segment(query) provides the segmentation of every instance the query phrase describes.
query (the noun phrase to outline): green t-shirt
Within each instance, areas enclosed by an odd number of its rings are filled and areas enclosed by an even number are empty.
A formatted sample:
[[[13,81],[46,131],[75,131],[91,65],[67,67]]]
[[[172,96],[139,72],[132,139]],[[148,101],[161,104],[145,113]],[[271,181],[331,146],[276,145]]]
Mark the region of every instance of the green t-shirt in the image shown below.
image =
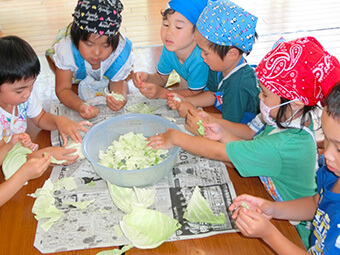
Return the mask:
[[[258,96],[260,92],[260,89],[257,83],[257,79],[253,68],[247,64],[243,67],[238,70],[229,77],[224,80],[220,88],[218,88],[219,82],[223,79],[223,75],[218,72],[210,70],[207,83],[207,87],[210,91],[215,92],[219,92],[223,93],[222,100],[222,118],[234,122],[240,122],[245,112],[253,113],[255,117],[259,112],[259,100]]]
[[[269,134],[274,128],[267,125],[264,130],[260,133],[252,141],[239,141],[227,143],[226,148],[228,156],[235,167],[242,177],[259,176],[269,177],[269,181],[275,186],[273,189],[267,190],[274,199],[278,197],[277,191],[284,201],[291,200],[307,196],[313,196],[316,192],[316,174],[315,170],[316,164],[316,145],[313,138],[307,131],[303,130],[291,128],[274,134]],[[311,231],[305,227],[303,223],[297,226],[298,231],[306,247],[309,247],[309,238]],[[312,122],[309,129],[313,130]]]
[[[292,128],[272,134],[268,134],[275,128],[267,125],[264,130],[255,137],[254,140],[246,141],[241,141],[231,142],[226,145],[226,149],[228,156],[235,167],[243,177],[258,176],[263,176],[270,177],[283,200],[290,200],[308,196],[313,196],[316,192],[316,175],[315,171],[316,163],[316,145],[312,136],[304,130]],[[311,123],[310,129],[313,130],[313,126]],[[275,195],[271,194],[275,200]]]

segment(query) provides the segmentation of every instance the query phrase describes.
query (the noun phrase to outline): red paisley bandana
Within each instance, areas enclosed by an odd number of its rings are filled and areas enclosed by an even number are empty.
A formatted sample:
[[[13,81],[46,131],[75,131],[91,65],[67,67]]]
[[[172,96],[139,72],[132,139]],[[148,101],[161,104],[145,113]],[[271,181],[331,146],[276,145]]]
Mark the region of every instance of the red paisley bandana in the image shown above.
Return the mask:
[[[305,104],[310,106],[314,105],[328,95],[332,88],[340,79],[340,65],[338,60],[327,52],[319,42],[313,37],[304,37],[292,41],[280,43],[277,47],[270,51],[262,60],[255,70],[259,80],[263,85],[274,93],[289,100],[297,99]]]

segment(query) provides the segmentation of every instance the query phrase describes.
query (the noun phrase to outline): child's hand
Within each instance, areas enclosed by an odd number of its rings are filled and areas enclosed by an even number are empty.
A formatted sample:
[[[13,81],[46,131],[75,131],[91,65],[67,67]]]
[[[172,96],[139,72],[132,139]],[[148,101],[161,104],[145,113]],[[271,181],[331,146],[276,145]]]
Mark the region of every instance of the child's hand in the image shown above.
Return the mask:
[[[168,130],[164,133],[150,137],[147,139],[149,142],[148,146],[150,146],[154,149],[169,149],[175,146],[172,142],[172,138],[176,133],[177,132],[181,132],[176,129],[166,129]]]
[[[85,103],[81,104],[78,110],[78,112],[82,118],[86,119],[90,119],[96,117],[99,113],[99,109],[89,104]]]
[[[31,149],[33,151],[38,149],[38,144],[33,143],[31,140],[30,136],[26,133],[19,133],[21,134],[17,134],[13,135],[12,139],[11,139],[10,143],[13,147],[17,142],[21,141],[21,144],[25,147]]]
[[[203,123],[203,125],[205,128],[205,137],[211,139],[211,140],[220,141],[222,140],[224,132],[224,129],[219,124],[215,123]]]
[[[269,219],[273,218],[275,211],[275,207],[274,209],[275,202],[271,202],[271,201],[245,194],[242,195],[238,196],[237,196],[229,207],[229,211],[234,211],[232,216],[233,220],[237,218],[241,208],[246,207],[244,206],[249,207],[248,210],[256,211],[263,214],[263,216],[264,216]]]
[[[66,162],[62,164],[64,165],[68,165],[72,164],[76,162],[79,156],[80,155],[69,155],[77,151],[78,150],[74,148],[72,149],[67,149],[64,147],[46,147],[46,148],[39,150],[39,152],[41,151],[43,156],[44,151],[45,152],[46,152],[57,160],[66,160]]]
[[[109,109],[113,111],[118,111],[124,107],[127,102],[127,100],[126,99],[122,101],[118,100],[116,100],[113,96],[109,95],[107,96],[106,97],[106,102]]]
[[[199,135],[198,130],[199,127],[197,123],[198,123],[199,120],[203,120],[202,119],[198,114],[199,110],[195,108],[191,108],[193,109],[188,109],[188,111],[186,115],[186,129],[190,132],[196,135]],[[189,104],[191,105],[190,102]],[[204,119],[203,121],[205,121]]]
[[[185,102],[186,101],[185,97],[182,96],[178,94],[174,93],[167,93],[167,102],[169,106],[172,110],[178,110],[181,104],[181,102]]]
[[[151,83],[142,82],[139,86],[138,88],[143,95],[150,99],[161,98],[166,99],[167,89],[161,87],[155,84]]]
[[[82,140],[81,133],[80,135],[79,130],[84,131],[82,132],[86,132],[89,130],[84,126],[86,125],[90,126],[93,124],[88,121],[82,121],[78,123],[75,122],[71,120],[64,116],[57,116],[56,121],[57,128],[64,142],[63,146],[65,146],[67,142],[67,134],[75,143],[80,143]]]
[[[177,109],[179,114],[182,118],[186,118],[188,114],[189,110],[192,110],[192,112],[199,111],[195,106],[188,102],[181,102],[178,109]]]
[[[268,236],[270,236],[275,228],[273,224],[265,217],[260,213],[255,211],[249,210],[245,208],[241,208],[238,215],[237,220],[236,218],[235,224],[242,233],[244,235],[248,237],[267,239]]]
[[[149,74],[146,72],[136,72],[135,74],[134,72],[133,78],[133,82],[135,86],[139,89],[140,84],[143,82],[147,82]]]
[[[49,154],[47,154],[47,155],[41,158],[31,158],[29,159],[19,168],[18,173],[23,174],[24,177],[25,175],[25,181],[26,181],[40,177],[46,170],[50,164],[51,158]]]

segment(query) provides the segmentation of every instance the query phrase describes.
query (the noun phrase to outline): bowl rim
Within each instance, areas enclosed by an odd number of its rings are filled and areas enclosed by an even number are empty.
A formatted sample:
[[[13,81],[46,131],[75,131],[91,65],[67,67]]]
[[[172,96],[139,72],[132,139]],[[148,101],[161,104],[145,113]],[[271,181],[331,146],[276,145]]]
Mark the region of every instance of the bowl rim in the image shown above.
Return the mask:
[[[168,158],[164,161],[156,165],[147,168],[132,170],[125,170],[115,169],[104,166],[100,164],[90,157],[87,151],[87,147],[85,146],[86,142],[89,138],[90,134],[94,132],[101,127],[107,125],[107,123],[114,121],[114,122],[118,122],[122,119],[139,119],[144,118],[156,120],[160,120],[162,122],[166,122],[165,124],[169,126],[169,127],[173,129],[177,129],[181,131],[178,125],[163,117],[156,115],[151,114],[133,113],[129,113],[121,115],[115,116],[106,119],[98,123],[94,126],[90,128],[90,129],[85,135],[83,139],[82,145],[82,149],[86,159],[91,163],[99,167],[104,168],[110,171],[122,173],[120,172],[126,172],[132,173],[148,171],[153,168],[158,167],[164,164],[174,157],[178,157],[177,156],[181,148],[176,146],[168,150],[174,149],[174,153]]]

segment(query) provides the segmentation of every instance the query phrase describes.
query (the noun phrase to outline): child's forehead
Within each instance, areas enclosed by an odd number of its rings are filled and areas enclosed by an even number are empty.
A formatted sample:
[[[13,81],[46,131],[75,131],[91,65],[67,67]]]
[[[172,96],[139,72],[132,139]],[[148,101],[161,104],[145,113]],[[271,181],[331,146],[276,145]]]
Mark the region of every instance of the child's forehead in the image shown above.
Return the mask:
[[[327,138],[340,144],[340,118],[332,116],[332,115],[327,112],[327,106],[325,106],[322,113],[321,118],[321,126],[325,135]]]
[[[180,13],[176,11],[173,13],[169,13],[166,15],[166,19],[165,20],[171,21],[173,22],[188,23],[192,24],[185,16]]]

